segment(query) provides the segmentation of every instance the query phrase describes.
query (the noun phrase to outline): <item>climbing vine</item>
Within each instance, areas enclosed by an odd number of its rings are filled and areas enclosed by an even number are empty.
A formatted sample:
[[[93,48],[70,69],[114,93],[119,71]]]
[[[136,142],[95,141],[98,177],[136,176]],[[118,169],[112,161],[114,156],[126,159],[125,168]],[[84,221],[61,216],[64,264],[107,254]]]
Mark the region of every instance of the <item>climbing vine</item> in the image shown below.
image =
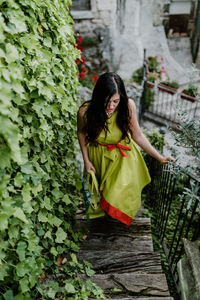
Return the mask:
[[[81,239],[81,234],[73,232],[72,227],[74,220],[74,216],[78,202],[78,191],[81,185],[75,162],[76,134],[76,91],[78,84],[77,68],[75,60],[80,58],[80,52],[76,47],[72,25],[73,21],[68,10],[71,1],[65,0],[30,0],[0,0],[0,7],[0,152],[0,299],[28,299],[32,297],[31,291],[39,282],[47,269],[54,265],[58,257],[64,253],[78,250],[77,242]],[[68,280],[64,285],[65,292],[69,294],[76,292],[76,287]],[[51,293],[44,295],[44,289],[40,287],[37,298],[54,299]],[[78,264],[74,255],[73,257],[74,264]]]

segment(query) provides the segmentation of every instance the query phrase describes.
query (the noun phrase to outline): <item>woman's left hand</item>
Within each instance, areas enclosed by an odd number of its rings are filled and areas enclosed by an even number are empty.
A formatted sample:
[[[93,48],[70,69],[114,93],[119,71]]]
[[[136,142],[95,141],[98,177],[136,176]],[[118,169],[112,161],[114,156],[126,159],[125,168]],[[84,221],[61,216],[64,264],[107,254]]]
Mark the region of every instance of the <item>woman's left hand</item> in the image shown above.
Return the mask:
[[[161,157],[161,159],[159,160],[161,164],[166,164],[170,162],[170,161],[173,162],[175,161],[175,158],[173,157]]]

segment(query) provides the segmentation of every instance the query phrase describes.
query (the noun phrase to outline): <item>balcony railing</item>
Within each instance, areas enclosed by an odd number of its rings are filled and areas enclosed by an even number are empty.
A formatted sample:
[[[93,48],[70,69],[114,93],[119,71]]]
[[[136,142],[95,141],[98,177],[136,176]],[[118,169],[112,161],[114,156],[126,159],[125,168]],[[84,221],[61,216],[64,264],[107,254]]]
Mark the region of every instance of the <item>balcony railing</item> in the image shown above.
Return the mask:
[[[163,166],[153,159],[151,165],[150,169],[152,180],[150,189],[151,203],[157,222],[157,227],[162,245],[168,261],[170,270],[174,280],[178,292],[180,296],[179,282],[177,274],[177,264],[184,253],[183,238],[193,241],[200,238],[200,180],[191,174],[187,173],[183,170],[176,171],[176,166],[174,163]]]
[[[150,112],[153,116],[157,116],[160,118],[160,122],[164,124],[168,122],[173,125],[179,124],[180,120],[180,114],[187,113],[187,117],[190,119],[195,119],[200,118],[200,101],[198,101],[198,96],[196,100],[195,98],[186,96],[185,94],[160,85],[149,82],[146,83],[145,88],[149,85],[155,93],[154,100],[153,104],[148,108],[147,112]]]

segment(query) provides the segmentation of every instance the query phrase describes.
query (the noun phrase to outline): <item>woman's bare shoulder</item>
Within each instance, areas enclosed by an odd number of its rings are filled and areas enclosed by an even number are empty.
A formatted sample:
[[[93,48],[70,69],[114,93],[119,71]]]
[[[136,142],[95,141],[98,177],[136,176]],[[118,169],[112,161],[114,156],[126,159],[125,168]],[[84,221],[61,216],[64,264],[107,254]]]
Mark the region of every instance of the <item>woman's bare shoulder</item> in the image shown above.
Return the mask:
[[[79,107],[78,114],[82,117],[84,117],[85,114],[87,109],[90,102],[91,101],[87,101],[85,102]]]
[[[130,110],[130,111],[135,112],[136,111],[136,107],[135,103],[133,99],[129,98],[128,101],[128,106]]]
[[[86,111],[86,107],[83,105],[82,104],[79,108],[78,113],[81,117],[84,117]]]

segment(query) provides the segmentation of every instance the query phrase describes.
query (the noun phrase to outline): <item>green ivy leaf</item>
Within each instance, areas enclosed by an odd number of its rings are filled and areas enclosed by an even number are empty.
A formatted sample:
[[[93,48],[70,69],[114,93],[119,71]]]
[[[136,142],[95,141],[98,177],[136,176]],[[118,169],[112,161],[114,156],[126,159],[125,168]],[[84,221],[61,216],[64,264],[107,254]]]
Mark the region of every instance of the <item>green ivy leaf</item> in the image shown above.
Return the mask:
[[[63,242],[67,237],[66,231],[65,233],[61,227],[59,227],[56,233],[56,240],[54,240],[58,243],[63,243]]]
[[[15,61],[19,58],[19,54],[17,48],[11,44],[9,43],[7,44],[6,45],[6,59],[7,63],[10,63]]]
[[[25,260],[25,256],[27,245],[25,242],[21,241],[18,243],[18,245],[16,251],[17,255],[18,253],[19,259],[21,261]]]
[[[76,292],[76,290],[72,284],[68,282],[66,282],[65,285],[65,289],[67,293],[71,294],[75,294]]]
[[[4,292],[4,296],[3,294],[5,300],[14,300],[13,290],[12,292],[12,290],[8,290],[5,294]]]
[[[8,215],[2,212],[0,214],[0,231],[3,231],[8,228]]]
[[[19,281],[20,287],[22,291],[22,293],[24,293],[28,291],[29,291],[29,284],[28,277],[27,276],[23,278]]]
[[[22,209],[21,208],[17,208],[14,214],[14,216],[22,221],[27,224],[28,224],[28,220],[27,220],[25,215]]]

